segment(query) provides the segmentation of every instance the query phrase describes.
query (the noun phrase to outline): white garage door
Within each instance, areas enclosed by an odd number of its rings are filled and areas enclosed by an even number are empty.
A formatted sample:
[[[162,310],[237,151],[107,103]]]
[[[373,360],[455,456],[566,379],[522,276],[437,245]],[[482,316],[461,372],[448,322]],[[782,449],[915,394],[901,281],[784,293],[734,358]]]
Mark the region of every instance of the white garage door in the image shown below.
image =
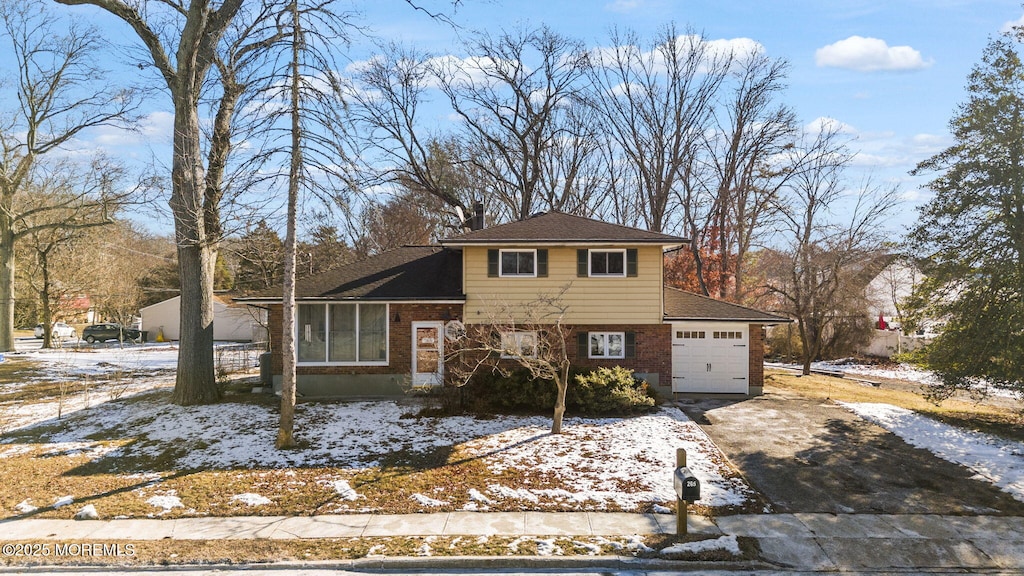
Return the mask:
[[[672,359],[673,371],[672,392],[748,394],[749,360],[748,325],[735,323],[674,323],[672,327],[673,335],[673,352]]]

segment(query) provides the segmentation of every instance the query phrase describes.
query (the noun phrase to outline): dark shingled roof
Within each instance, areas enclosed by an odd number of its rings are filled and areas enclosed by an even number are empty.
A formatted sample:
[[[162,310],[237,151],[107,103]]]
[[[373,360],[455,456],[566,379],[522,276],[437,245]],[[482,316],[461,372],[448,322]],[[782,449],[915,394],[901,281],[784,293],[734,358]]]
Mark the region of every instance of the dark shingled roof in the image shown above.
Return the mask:
[[[557,212],[549,212],[536,215],[527,219],[473,231],[443,240],[442,244],[455,246],[464,245],[498,243],[552,243],[593,242],[674,245],[689,242],[684,238],[600,221],[588,218]]]
[[[351,299],[355,298],[371,300],[465,300],[461,290],[461,252],[434,246],[404,246],[297,281],[296,299]],[[282,297],[279,287],[242,300],[280,301]]]
[[[666,286],[664,290],[664,316],[666,320],[742,321],[752,323],[790,323],[790,319],[743,306],[684,291]]]

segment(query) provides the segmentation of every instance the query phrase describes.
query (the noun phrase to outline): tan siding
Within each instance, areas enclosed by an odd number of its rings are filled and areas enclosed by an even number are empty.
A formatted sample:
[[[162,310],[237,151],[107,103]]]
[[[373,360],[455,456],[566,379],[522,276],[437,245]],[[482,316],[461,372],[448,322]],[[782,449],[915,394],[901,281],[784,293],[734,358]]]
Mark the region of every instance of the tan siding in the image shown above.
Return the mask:
[[[465,318],[466,323],[486,323],[494,320],[492,311],[498,306],[516,306],[535,301],[542,293],[555,294],[565,285],[571,284],[563,300],[569,307],[565,321],[572,324],[657,324],[662,322],[662,251],[660,246],[638,246],[638,275],[634,278],[577,278],[576,247],[548,247],[549,275],[545,278],[491,278],[487,276],[487,247],[464,247],[464,280],[466,297]],[[528,248],[510,246],[506,248]]]

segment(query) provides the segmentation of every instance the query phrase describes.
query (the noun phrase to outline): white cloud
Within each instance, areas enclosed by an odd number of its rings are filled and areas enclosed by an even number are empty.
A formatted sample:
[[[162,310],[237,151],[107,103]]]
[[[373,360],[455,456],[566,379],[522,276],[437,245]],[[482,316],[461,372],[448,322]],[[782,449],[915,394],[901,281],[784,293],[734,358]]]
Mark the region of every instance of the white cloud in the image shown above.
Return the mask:
[[[1015,20],[1008,21],[1004,23],[1000,30],[1001,33],[1013,32],[1014,27],[1024,27],[1024,14],[1021,17]]]
[[[823,116],[813,120],[805,126],[805,131],[810,134],[815,134],[825,131],[831,131],[836,133],[856,136],[859,133],[857,129],[851,125],[830,117]]]
[[[875,38],[856,36],[856,35],[818,49],[815,54],[816,64],[820,67],[832,67],[848,69],[862,72],[883,71],[899,71],[916,70],[928,67],[932,64],[931,60],[925,61],[919,51],[909,46],[890,46],[883,40]]]

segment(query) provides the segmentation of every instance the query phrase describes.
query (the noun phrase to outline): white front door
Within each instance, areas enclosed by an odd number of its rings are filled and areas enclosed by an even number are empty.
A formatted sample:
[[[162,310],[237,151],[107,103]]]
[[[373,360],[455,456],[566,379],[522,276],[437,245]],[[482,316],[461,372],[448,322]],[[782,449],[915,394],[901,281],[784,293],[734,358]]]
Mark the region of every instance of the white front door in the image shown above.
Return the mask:
[[[412,322],[412,383],[413,387],[436,386],[443,384],[443,349],[444,327],[442,322]]]
[[[748,328],[747,324],[727,323],[686,322],[672,324],[672,357],[672,392],[749,394],[748,380],[749,376],[749,345]]]

